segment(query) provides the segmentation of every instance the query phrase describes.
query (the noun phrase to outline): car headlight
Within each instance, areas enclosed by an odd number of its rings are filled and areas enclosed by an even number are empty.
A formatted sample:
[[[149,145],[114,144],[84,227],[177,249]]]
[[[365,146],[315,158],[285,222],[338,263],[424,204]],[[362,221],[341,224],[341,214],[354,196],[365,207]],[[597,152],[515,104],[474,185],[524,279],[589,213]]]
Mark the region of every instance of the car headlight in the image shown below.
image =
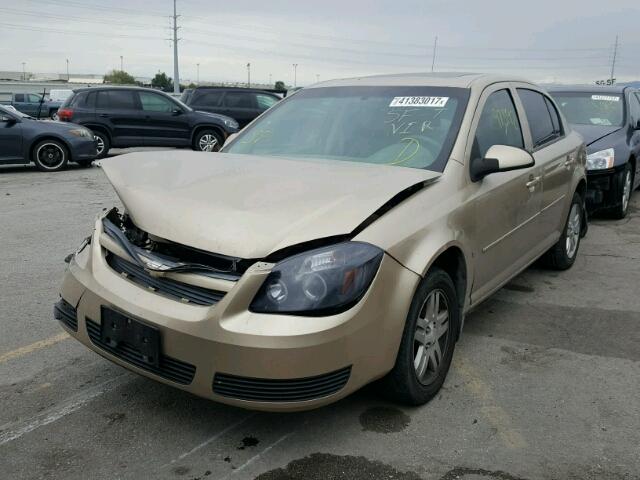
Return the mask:
[[[603,150],[587,155],[587,159],[586,166],[587,170],[598,170],[612,168],[614,165],[614,149],[610,147],[609,149]]]
[[[277,263],[266,279],[250,305],[250,310],[259,313],[283,313],[310,316],[332,315],[349,309],[360,300],[371,284],[379,267],[383,254],[382,250],[370,244],[359,242],[345,242],[296,255]]]
[[[70,134],[75,136],[78,137],[89,138],[93,138],[93,135],[91,131],[87,129],[83,128],[78,128],[80,129],[73,129],[69,131]]]
[[[235,129],[239,127],[239,125],[235,120],[231,119],[225,119],[224,122],[226,126],[231,128]]]

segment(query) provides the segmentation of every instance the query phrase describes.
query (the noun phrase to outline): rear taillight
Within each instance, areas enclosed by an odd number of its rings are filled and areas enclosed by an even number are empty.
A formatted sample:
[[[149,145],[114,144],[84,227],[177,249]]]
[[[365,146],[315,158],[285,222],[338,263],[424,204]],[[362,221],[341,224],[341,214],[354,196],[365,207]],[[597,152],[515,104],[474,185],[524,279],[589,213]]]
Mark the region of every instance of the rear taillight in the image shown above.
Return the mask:
[[[73,109],[67,108],[60,108],[57,113],[58,113],[58,117],[60,121],[65,121],[70,122],[72,118],[73,114]]]

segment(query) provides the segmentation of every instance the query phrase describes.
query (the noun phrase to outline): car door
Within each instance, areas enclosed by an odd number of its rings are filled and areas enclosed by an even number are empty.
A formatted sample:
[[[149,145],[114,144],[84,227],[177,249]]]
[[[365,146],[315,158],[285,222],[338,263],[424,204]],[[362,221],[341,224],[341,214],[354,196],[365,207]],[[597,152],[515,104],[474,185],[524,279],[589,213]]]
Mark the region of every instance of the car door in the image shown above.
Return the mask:
[[[191,106],[194,110],[222,114],[224,114],[222,104],[223,90],[213,89],[195,89],[188,100],[187,105]]]
[[[540,168],[535,165],[528,168],[491,174],[472,184],[472,195],[469,201],[473,206],[475,228],[469,234],[475,249],[476,265],[471,299],[474,303],[483,299],[530,263],[537,254],[536,241],[539,225],[538,218],[541,206],[541,194]],[[523,113],[514,101],[516,91],[507,84],[495,84],[485,90],[481,96],[472,126],[467,148],[467,166],[471,164],[471,158],[483,158],[492,145],[505,145],[526,149],[530,139],[529,133],[523,126]]]
[[[165,96],[154,92],[138,91],[138,96],[144,118],[143,133],[144,137],[143,144],[149,146],[188,146],[190,143],[190,128],[188,119],[183,110],[178,104]]]
[[[223,108],[222,113],[236,120],[241,128],[245,126],[258,116],[260,112],[257,106],[255,96],[252,92],[232,91],[227,91],[223,98]]]
[[[144,121],[143,115],[139,105],[138,99],[133,90],[125,89],[111,89],[97,91],[95,117],[97,122],[107,127],[110,133],[113,147],[124,147],[143,146],[144,131],[143,127]]]
[[[21,93],[15,93],[13,101],[13,106],[19,111],[23,113],[31,116],[35,116],[36,112],[29,104],[28,101],[27,94]]]
[[[541,168],[542,207],[539,222],[541,228],[536,233],[536,241],[543,245],[548,246],[556,242],[564,227],[567,202],[570,202],[573,194],[571,181],[574,167],[577,160],[577,152],[567,145],[565,133],[566,128],[555,104],[552,99],[542,92],[534,89],[529,85],[524,86],[518,85],[517,96],[525,113],[524,119],[531,136],[531,151],[537,166]]]
[[[48,117],[48,110],[46,107],[46,103],[42,101],[42,96],[35,94],[25,94],[25,98],[27,107],[31,113],[28,114],[37,118]]]
[[[14,117],[0,110],[0,163],[11,163],[20,162],[24,161],[22,149],[23,147],[22,130],[22,124],[14,119]]]

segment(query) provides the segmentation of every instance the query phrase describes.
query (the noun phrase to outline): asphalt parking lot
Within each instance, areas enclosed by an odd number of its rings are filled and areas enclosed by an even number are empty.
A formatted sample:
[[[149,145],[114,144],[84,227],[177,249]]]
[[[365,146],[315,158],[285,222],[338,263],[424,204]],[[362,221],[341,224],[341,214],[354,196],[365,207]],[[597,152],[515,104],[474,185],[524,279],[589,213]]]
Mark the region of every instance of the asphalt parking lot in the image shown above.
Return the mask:
[[[336,404],[314,411],[287,415],[249,412],[209,402],[135,375],[113,365],[69,338],[53,319],[52,311],[65,265],[62,260],[89,234],[95,213],[118,202],[99,167],[46,174],[29,167],[1,167],[0,172],[0,428],[0,479],[257,479],[261,480],[320,479],[392,479],[405,480],[640,479],[640,193],[634,197],[629,217],[622,221],[594,219],[574,267],[567,272],[550,272],[534,265],[468,316],[463,336],[457,347],[452,368],[441,394],[423,408],[408,408],[386,403],[369,387]]]

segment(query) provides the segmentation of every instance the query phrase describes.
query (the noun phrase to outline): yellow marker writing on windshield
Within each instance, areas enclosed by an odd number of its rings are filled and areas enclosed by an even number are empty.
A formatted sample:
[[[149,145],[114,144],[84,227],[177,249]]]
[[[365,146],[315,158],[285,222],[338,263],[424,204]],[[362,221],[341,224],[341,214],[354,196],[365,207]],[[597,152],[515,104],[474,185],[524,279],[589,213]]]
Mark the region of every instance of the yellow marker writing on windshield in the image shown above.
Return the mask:
[[[397,165],[406,162],[410,160],[416,155],[420,148],[420,142],[414,138],[406,137],[402,139],[401,138],[401,142],[406,142],[406,144],[393,161],[388,164],[391,165]],[[409,150],[413,145],[413,151]]]

